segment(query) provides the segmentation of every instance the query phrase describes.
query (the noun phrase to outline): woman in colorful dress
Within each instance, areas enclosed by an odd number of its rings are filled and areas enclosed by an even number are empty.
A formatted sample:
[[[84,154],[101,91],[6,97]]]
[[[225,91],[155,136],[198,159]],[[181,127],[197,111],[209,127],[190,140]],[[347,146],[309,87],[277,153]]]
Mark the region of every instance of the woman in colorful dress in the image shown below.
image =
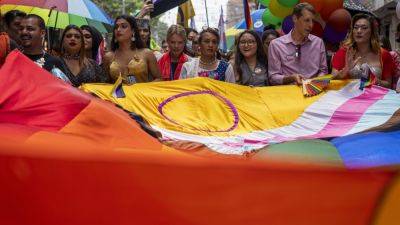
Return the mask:
[[[201,54],[199,58],[195,58],[192,60],[184,64],[179,79],[184,79],[196,77],[206,77],[217,80],[235,83],[235,77],[232,65],[225,61],[217,59],[217,54],[220,38],[217,30],[212,28],[208,28],[203,30],[200,34],[199,38],[199,42],[200,50]]]
[[[344,41],[343,45],[334,56],[332,62],[332,73],[336,79],[345,79],[349,78],[356,79],[363,77],[366,78],[371,75],[376,76],[376,85],[382,86],[390,89],[392,85],[392,76],[394,69],[394,64],[392,58],[387,50],[381,48],[378,33],[376,20],[372,16],[365,14],[358,14],[353,17],[352,21],[350,34],[348,36],[347,40]]]

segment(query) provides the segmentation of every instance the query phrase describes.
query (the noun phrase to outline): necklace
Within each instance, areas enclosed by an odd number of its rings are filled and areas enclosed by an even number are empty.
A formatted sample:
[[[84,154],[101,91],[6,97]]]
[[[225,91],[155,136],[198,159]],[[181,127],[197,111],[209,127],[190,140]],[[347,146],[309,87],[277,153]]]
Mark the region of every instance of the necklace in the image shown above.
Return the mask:
[[[34,62],[36,63],[36,64],[42,68],[43,68],[43,67],[45,63],[44,54],[45,56],[45,51],[43,51],[42,54],[42,56]]]
[[[210,66],[216,63],[217,59],[215,57],[213,61],[209,62],[205,62],[201,60],[201,57],[200,60],[200,64],[207,66]]]
[[[74,54],[64,53],[63,58],[67,59],[68,60],[79,60],[80,58],[80,54],[78,53]]]
[[[43,49],[42,52],[42,54],[40,58],[34,61],[34,63],[41,67],[42,69],[43,65],[44,67],[45,61],[44,57],[46,53]],[[25,53],[23,49],[22,52],[23,53],[28,55],[30,54]]]

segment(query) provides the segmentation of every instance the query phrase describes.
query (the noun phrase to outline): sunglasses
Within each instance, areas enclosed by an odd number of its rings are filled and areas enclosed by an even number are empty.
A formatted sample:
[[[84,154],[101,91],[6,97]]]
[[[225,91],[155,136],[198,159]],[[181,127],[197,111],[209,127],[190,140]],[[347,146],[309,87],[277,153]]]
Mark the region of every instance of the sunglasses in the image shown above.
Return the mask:
[[[301,55],[301,45],[296,45],[295,48],[295,57],[298,59],[300,59]]]

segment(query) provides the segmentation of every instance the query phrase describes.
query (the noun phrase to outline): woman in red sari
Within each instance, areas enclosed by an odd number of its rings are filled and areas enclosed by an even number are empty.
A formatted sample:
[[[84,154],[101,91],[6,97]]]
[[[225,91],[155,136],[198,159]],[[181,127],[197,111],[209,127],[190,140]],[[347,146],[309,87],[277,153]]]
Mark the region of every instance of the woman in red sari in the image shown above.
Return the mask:
[[[376,78],[376,85],[382,86],[387,88],[391,88],[392,79],[392,75],[394,71],[394,63],[388,51],[381,48],[379,40],[376,20],[372,16],[365,14],[358,14],[353,17],[350,32],[347,39],[344,42],[342,46],[334,56],[332,62],[332,73],[335,79],[346,79],[351,78],[356,79],[362,77],[366,70],[368,74],[373,74]]]
[[[186,43],[186,34],[185,30],[182,26],[178,25],[173,25],[168,29],[167,36],[167,40],[169,51],[166,53],[159,59],[158,64],[161,72],[161,76],[162,80],[175,80],[179,79],[179,76],[181,72],[183,64],[189,60],[190,58],[188,55],[184,54],[184,50]]]

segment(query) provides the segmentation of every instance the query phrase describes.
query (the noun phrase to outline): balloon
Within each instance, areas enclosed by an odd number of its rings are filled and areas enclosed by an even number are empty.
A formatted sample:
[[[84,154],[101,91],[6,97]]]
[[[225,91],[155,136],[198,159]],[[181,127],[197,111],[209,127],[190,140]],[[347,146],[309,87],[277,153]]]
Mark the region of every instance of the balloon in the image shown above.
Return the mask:
[[[314,22],[313,31],[312,29],[311,34],[313,34],[314,35],[322,38],[324,33],[324,30],[321,24],[317,22]]]
[[[264,24],[262,20],[261,21],[261,17],[260,19],[254,22],[253,26],[253,30],[260,34],[263,33],[264,28]]]
[[[277,17],[273,15],[269,9],[265,9],[265,10],[262,16],[262,20],[265,26],[269,24],[274,25],[276,28],[281,26],[282,23],[282,19]]]
[[[260,0],[259,2],[263,5],[268,7],[270,3],[270,0]]]
[[[300,0],[300,3],[306,2],[312,5],[314,8],[316,12],[320,12],[323,6],[324,2],[323,0]]]
[[[324,39],[333,44],[339,43],[345,39],[347,34],[347,32],[336,32],[333,28],[328,25],[327,24],[324,30],[324,34],[323,35]]]
[[[400,2],[398,2],[396,8],[396,13],[399,20],[400,18]]]
[[[298,0],[278,0],[279,4],[286,7],[291,8],[292,8],[300,1]]]
[[[271,0],[269,6],[269,10],[270,8],[271,13],[277,17],[282,18],[282,19],[289,15],[291,15],[293,11],[293,8],[286,7],[278,3],[278,0]]]
[[[328,23],[335,31],[340,32],[347,32],[350,27],[351,23],[351,14],[345,9],[337,9],[331,14],[328,20]]]
[[[324,3],[322,8],[320,12],[322,18],[326,21],[328,20],[330,16],[334,11],[338,9],[343,8],[343,0],[324,0]]]
[[[282,25],[282,31],[286,34],[287,34],[293,29],[294,25],[294,23],[291,15],[289,16],[288,16],[283,20]]]

